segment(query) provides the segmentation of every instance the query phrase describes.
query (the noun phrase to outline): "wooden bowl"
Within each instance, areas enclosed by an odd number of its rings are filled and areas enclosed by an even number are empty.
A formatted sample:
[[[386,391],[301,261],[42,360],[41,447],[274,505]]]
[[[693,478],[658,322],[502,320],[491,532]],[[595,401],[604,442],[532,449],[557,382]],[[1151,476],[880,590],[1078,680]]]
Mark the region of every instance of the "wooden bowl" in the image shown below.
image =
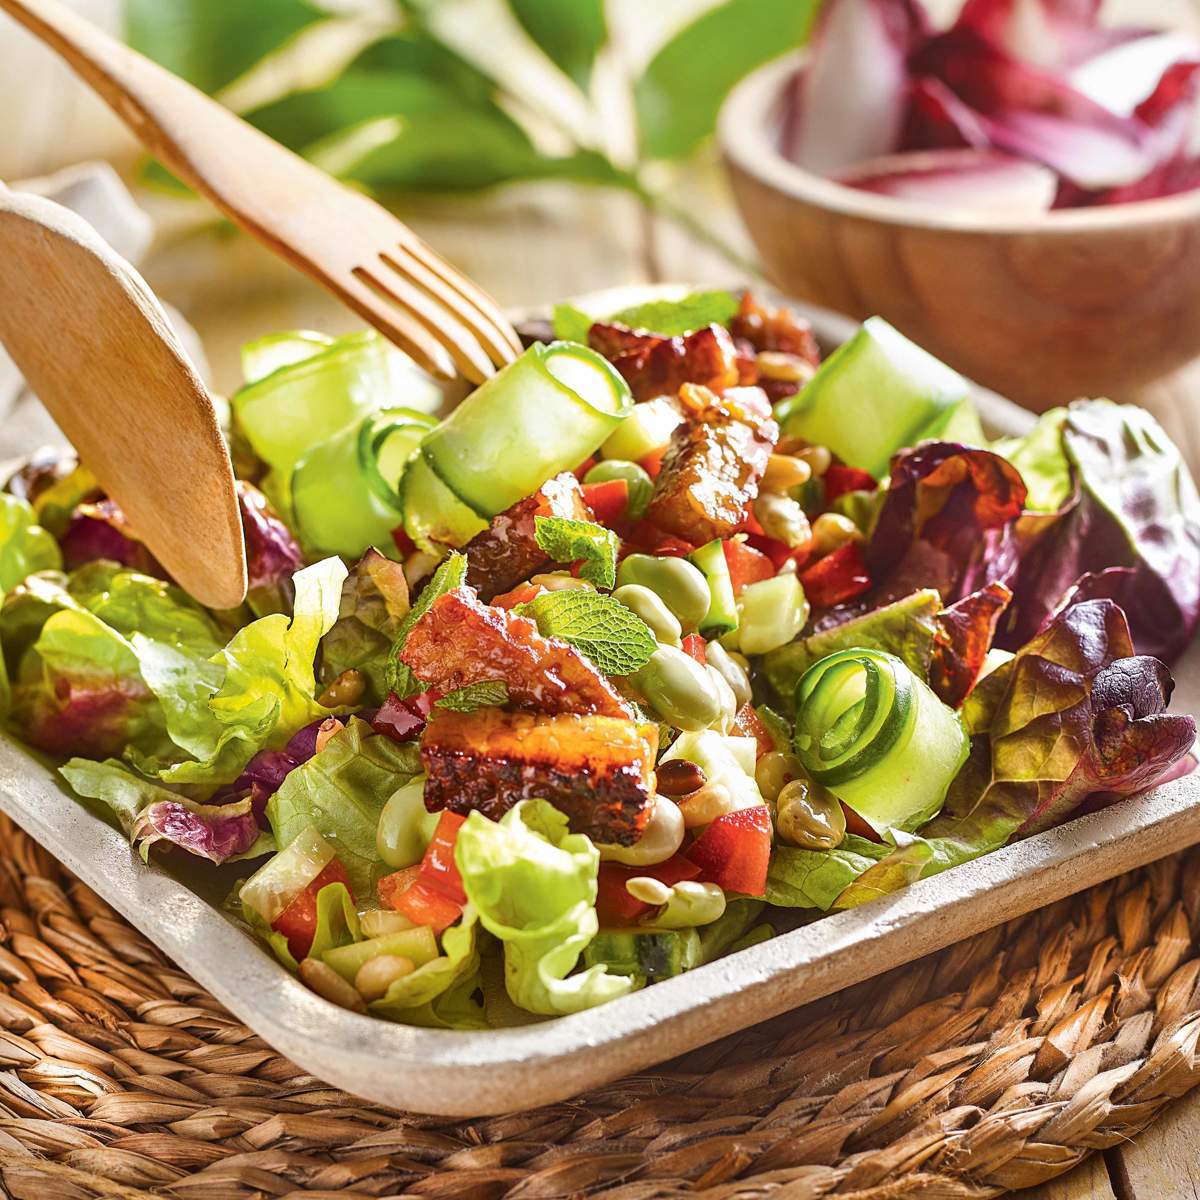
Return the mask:
[[[877,313],[964,374],[1037,410],[1081,396],[1122,395],[1200,356],[1200,191],[1150,201],[1007,220],[980,214],[939,209],[849,189],[795,166],[781,155],[776,142],[779,90],[800,59],[795,54],[752,73],[731,95],[719,119],[719,141],[740,210],[772,279],[782,290],[862,319]]]

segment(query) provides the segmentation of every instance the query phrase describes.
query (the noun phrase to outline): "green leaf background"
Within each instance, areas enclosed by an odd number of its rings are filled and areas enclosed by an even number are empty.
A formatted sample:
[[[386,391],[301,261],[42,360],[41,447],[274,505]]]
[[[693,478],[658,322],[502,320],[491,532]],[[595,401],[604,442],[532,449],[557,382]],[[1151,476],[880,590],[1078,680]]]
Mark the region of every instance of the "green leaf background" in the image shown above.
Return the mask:
[[[613,29],[604,0],[492,0],[491,17],[504,21],[574,86],[595,130],[610,118],[591,106],[601,68],[620,74],[637,127],[638,158],[619,161],[535,96],[514,94],[489,67],[494,48],[483,34],[472,44],[452,44],[443,18],[464,0],[395,0],[395,22],[321,83],[288,89],[243,113],[252,123],[330,171],[388,198],[411,191],[465,192],[518,181],[552,179],[632,191],[648,208],[683,221],[686,214],[668,200],[661,172],[647,170],[654,162],[684,160],[709,141],[721,102],[746,73],[805,41],[820,0],[727,0],[710,7],[696,0],[694,17],[652,50],[646,68],[631,81],[618,47],[637,41],[637,29]],[[128,0],[126,34],[130,44],[209,92],[240,93],[264,59],[286,60],[291,43],[320,23],[345,24],[355,18],[315,0]],[[162,184],[166,173],[151,164],[145,178]],[[720,251],[719,237],[699,230]]]

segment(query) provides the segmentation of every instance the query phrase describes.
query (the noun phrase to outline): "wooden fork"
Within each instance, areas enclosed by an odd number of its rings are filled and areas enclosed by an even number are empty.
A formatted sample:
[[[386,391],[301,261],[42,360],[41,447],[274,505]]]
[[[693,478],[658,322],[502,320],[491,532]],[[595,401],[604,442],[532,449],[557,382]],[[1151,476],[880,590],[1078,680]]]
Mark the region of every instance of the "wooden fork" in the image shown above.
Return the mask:
[[[375,201],[345,186],[268,137],[184,81],[97,29],[57,0],[0,0],[2,8],[55,50],[110,105],[159,161],[276,253],[315,278],[424,367],[443,378],[461,374],[477,384],[521,353],[520,341],[496,303]]]

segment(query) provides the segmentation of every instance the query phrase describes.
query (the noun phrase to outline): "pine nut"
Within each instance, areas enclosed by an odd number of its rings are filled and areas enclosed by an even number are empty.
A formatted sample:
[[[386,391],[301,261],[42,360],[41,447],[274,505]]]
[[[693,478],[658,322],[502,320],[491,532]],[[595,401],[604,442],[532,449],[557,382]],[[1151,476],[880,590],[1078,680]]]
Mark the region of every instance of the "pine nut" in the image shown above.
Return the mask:
[[[626,881],[626,889],[629,894],[642,902],[656,906],[660,906],[668,902],[671,895],[671,888],[658,880],[651,877],[636,877]]]
[[[810,363],[796,355],[778,351],[763,351],[758,353],[755,360],[760,376],[766,379],[786,382],[805,383],[814,375],[815,369]]]
[[[542,587],[549,591],[570,590],[596,590],[589,581],[566,574],[556,573],[535,574],[530,581],[533,585]]]
[[[824,475],[832,463],[832,453],[828,448],[822,445],[808,445],[793,452],[796,457],[804,461],[809,465],[812,476],[818,478]]]
[[[366,1006],[360,993],[323,961],[313,958],[306,958],[299,965],[299,975],[302,982],[314,992],[335,1005],[353,1011],[366,1014]]]
[[[770,455],[760,486],[764,491],[777,492],[787,492],[791,489],[807,483],[813,474],[810,465],[800,457],[774,453]]]
[[[392,983],[413,973],[415,966],[411,959],[403,956],[382,954],[369,959],[360,967],[355,976],[354,987],[363,998],[369,1002],[384,997]]]

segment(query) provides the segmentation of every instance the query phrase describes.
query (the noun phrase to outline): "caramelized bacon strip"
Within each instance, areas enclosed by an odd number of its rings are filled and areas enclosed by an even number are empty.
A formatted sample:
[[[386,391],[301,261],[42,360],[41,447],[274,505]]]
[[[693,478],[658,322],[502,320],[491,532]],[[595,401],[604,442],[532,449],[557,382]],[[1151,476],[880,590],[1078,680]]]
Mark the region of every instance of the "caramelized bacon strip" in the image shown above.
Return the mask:
[[[574,647],[561,640],[542,637],[533,621],[510,611],[483,605],[470,588],[458,588],[438,598],[410,631],[399,657],[420,680],[444,693],[486,681],[504,681],[513,704],[548,713],[594,714],[630,719],[635,712],[608,681]]]
[[[572,830],[602,842],[628,845],[639,840],[651,808],[657,729],[606,716],[538,715],[485,708],[469,714],[436,709],[421,739],[421,757],[426,771],[425,804],[430,811],[448,810],[462,814],[475,810],[495,821],[521,799],[543,797],[568,816]]]
[[[820,351],[809,322],[799,317],[788,308],[782,307],[772,309],[759,304],[748,291],[742,294],[739,313],[730,322],[729,328],[733,338],[749,342],[756,352],[771,351],[795,355],[815,367],[820,361]]]
[[[686,385],[680,389],[680,400],[687,419],[673,433],[646,517],[659,528],[695,545],[731,535],[744,523],[779,433],[764,394],[757,388],[733,389],[722,398],[703,387]]]
[[[739,385],[740,374],[737,350],[728,332],[722,326],[712,325],[686,335],[670,337],[633,331],[617,325],[595,323],[588,332],[589,345],[608,358],[629,384],[636,399],[644,400],[663,395],[674,395],[684,383],[694,383],[718,390]]]
[[[551,561],[536,541],[536,516],[555,516],[585,521],[592,520],[592,514],[583,498],[579,482],[573,474],[565,472],[547,481],[536,493],[522,500],[493,519],[488,529],[477,535],[465,548],[467,560],[467,582],[476,589],[483,600],[487,601],[525,581]]]

